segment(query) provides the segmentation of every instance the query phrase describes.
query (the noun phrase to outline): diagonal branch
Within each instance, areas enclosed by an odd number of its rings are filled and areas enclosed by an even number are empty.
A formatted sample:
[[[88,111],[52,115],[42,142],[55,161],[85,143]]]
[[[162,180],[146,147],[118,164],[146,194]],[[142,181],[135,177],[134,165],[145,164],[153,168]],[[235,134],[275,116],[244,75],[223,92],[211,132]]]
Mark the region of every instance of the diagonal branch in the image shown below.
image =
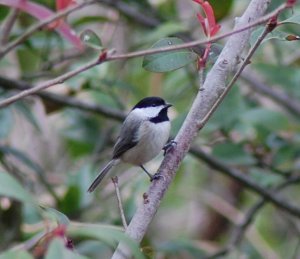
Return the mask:
[[[89,103],[85,102],[73,97],[67,96],[62,95],[49,92],[42,91],[34,94],[38,96],[47,101],[51,101],[59,105],[63,106],[67,106],[102,115],[109,118],[120,121],[125,118],[125,113],[119,110],[112,109],[102,105]],[[15,89],[24,91],[25,90],[33,88],[29,83],[22,81],[10,79],[0,76],[0,87],[8,89]]]
[[[19,13],[19,10],[17,9],[12,9],[12,10],[8,17],[4,22],[1,29],[0,39],[0,43],[1,45],[5,45],[9,39],[10,33],[14,25]]]

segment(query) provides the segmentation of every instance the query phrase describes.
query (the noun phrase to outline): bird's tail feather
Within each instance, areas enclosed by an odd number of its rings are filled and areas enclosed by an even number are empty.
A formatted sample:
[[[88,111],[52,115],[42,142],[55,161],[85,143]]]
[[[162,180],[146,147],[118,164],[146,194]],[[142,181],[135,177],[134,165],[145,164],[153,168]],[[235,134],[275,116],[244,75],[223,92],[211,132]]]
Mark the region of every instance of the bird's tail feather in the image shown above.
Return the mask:
[[[119,160],[113,159],[102,169],[96,178],[93,182],[88,189],[88,192],[93,192],[97,186],[98,186],[105,176],[109,171],[112,167],[119,163]]]

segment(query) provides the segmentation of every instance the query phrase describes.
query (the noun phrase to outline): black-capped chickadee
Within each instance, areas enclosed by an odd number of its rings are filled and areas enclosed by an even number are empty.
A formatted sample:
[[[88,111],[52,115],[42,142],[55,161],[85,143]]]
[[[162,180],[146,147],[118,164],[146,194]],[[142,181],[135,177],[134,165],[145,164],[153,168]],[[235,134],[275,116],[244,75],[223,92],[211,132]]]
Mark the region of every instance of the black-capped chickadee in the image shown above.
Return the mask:
[[[150,178],[150,180],[153,180],[155,176],[151,175],[144,167],[143,165],[151,160],[158,155],[168,141],[170,130],[170,123],[167,112],[172,105],[167,103],[161,97],[148,97],[143,99],[135,105],[127,116],[122,126],[120,134],[114,147],[112,160],[102,169],[87,191],[92,193],[98,185],[109,171],[112,167],[122,162],[129,163],[141,167],[147,174]]]

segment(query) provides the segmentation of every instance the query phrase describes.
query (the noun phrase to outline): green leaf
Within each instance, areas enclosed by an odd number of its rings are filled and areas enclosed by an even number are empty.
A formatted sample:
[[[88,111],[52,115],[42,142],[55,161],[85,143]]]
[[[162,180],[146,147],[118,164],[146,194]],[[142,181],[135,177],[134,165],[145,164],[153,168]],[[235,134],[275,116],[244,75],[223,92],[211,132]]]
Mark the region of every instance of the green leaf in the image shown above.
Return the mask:
[[[80,34],[80,38],[83,43],[87,46],[97,50],[102,50],[103,48],[101,40],[93,30],[87,29]]]
[[[209,2],[211,5],[214,11],[215,17],[217,21],[225,17],[229,14],[232,7],[234,1],[232,0],[209,0]]]
[[[64,241],[62,239],[56,238],[51,242],[46,255],[45,258],[46,259],[87,259],[87,257],[80,255],[65,247]]]
[[[80,208],[80,191],[79,186],[75,185],[73,185],[69,187],[66,193],[63,198],[59,201],[58,207],[62,212],[67,214],[68,215],[72,215],[72,213],[77,213]]]
[[[190,240],[173,240],[171,241],[162,243],[162,244],[158,246],[158,250],[167,253],[168,255],[172,255],[174,256],[181,252],[186,252],[191,255],[191,258],[204,258],[206,254],[203,250],[199,249],[199,247],[197,244],[193,244]]]
[[[300,14],[296,14],[298,15],[295,15],[287,19],[280,22],[282,24],[286,24],[290,23],[291,24],[295,24],[300,25]]]
[[[6,18],[10,11],[10,8],[3,6],[1,6],[0,11],[0,21],[4,20]]]
[[[36,204],[35,200],[34,199],[29,192],[22,187],[22,185],[17,182],[12,176],[7,173],[0,172],[0,196],[6,196],[20,201],[26,203]]]
[[[271,110],[263,108],[255,108],[245,112],[241,118],[244,122],[244,123],[256,126],[260,126],[272,132],[288,128],[290,124],[288,118],[282,114],[278,112]]]
[[[221,160],[231,165],[251,165],[255,164],[256,161],[254,157],[246,152],[243,147],[242,145],[237,144],[227,142],[229,143],[224,143],[214,146],[212,154]]]
[[[288,66],[276,65],[268,63],[258,63],[254,65],[255,70],[262,75],[266,79],[269,84],[278,86],[279,87],[284,91],[291,95],[295,98],[298,98],[300,101],[300,92],[298,86],[300,79],[300,70],[298,66]]]
[[[43,210],[46,217],[54,219],[58,224],[59,225],[65,225],[65,226],[69,225],[70,221],[68,217],[66,215],[59,211],[53,208],[46,207],[40,206],[42,210]]]
[[[142,64],[143,68],[149,71],[154,72],[166,72],[178,69],[194,61],[198,58],[197,54],[187,49],[182,50],[178,50],[166,52],[159,53],[151,55],[145,56]],[[166,38],[160,40],[153,45],[150,49],[154,49],[168,46],[172,46],[184,43],[181,39],[177,38]]]
[[[0,255],[0,259],[33,259],[35,258],[26,251],[20,250],[10,250],[5,252],[1,254]]]
[[[108,245],[114,247],[121,241],[125,243],[131,250],[134,259],[143,259],[145,258],[141,252],[138,244],[126,235],[121,228],[118,228],[114,226],[101,225],[97,224],[89,224],[75,223],[71,222],[70,226],[69,226],[67,231],[69,236],[76,238],[78,237],[83,238],[94,238],[106,243]]]
[[[203,130],[210,132],[215,130],[219,130],[220,128],[228,131],[232,129],[235,125],[243,112],[246,111],[246,106],[245,101],[240,92],[240,88],[238,87],[233,87],[232,89],[221,104],[220,106],[213,115],[206,126],[206,127],[207,128]]]
[[[17,55],[19,66],[19,67],[23,73],[33,73],[38,70],[40,63],[40,52],[42,52],[38,49],[34,49],[34,47],[31,47],[31,50],[28,50],[26,44],[26,48],[21,48],[17,49]],[[28,45],[30,45],[29,43],[28,41]]]

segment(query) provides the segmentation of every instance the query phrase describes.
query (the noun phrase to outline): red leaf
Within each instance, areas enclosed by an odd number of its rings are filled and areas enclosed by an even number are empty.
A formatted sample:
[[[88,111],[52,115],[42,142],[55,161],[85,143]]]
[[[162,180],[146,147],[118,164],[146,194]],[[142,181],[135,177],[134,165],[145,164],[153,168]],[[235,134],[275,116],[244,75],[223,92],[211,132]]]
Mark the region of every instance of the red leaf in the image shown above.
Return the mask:
[[[56,9],[59,10],[65,9],[71,5],[74,4],[76,4],[76,1],[72,0],[56,0]]]
[[[287,8],[288,7],[292,7],[296,4],[297,0],[287,0],[286,3]]]
[[[39,20],[44,20],[50,17],[51,16],[55,15],[55,13],[49,9],[39,4],[30,1],[20,0],[0,0],[0,4],[15,8],[17,8],[33,16]],[[76,34],[68,24],[63,21],[62,21],[57,28],[55,28],[63,38],[64,38],[70,42],[76,47],[79,49],[83,49],[83,46],[79,37],[76,36]]]
[[[59,11],[65,9],[71,5],[74,4],[76,4],[76,1],[70,0],[56,0],[56,10]],[[63,17],[47,25],[47,28],[51,30],[56,28],[60,26],[62,23],[62,22],[66,20],[65,17]]]
[[[200,23],[203,29],[205,35],[208,36],[208,33],[206,27],[205,19],[199,12],[197,15],[198,20]]]
[[[206,18],[205,18],[200,14],[198,12],[197,16],[200,23],[203,29],[205,34],[209,37],[213,36],[219,31],[220,27],[220,25],[216,23],[216,21],[213,9],[210,4],[209,2],[201,0],[192,0],[195,2],[201,5],[202,8],[205,14]],[[207,23],[206,21],[207,19]]]

